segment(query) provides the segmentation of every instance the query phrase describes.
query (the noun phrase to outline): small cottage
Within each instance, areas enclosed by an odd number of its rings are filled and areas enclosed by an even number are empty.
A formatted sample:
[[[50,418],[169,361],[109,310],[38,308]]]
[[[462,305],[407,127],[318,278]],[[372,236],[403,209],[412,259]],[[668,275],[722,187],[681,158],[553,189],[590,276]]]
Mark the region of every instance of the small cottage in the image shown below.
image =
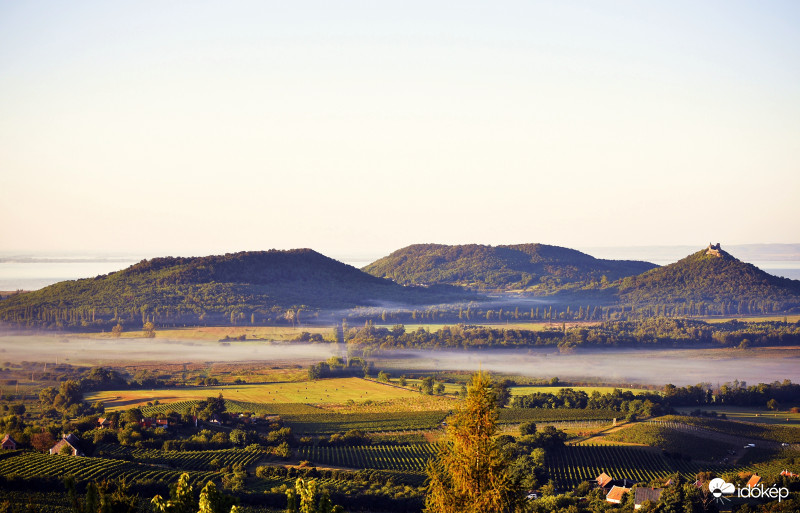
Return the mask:
[[[596,479],[597,486],[601,488],[605,488],[609,486],[613,479],[608,475],[605,473],[601,473]]]
[[[752,488],[756,486],[760,483],[761,479],[761,477],[755,474],[753,474],[748,481],[746,485],[748,488]]]
[[[11,434],[6,434],[3,438],[1,444],[3,450],[17,450],[17,442],[9,435]]]
[[[606,496],[606,501],[613,504],[620,504],[625,493],[629,493],[631,489],[629,488],[614,485]]]
[[[73,456],[83,456],[85,455],[80,446],[80,440],[75,434],[67,434],[60,441],[56,443],[54,447],[49,450],[50,455],[61,454],[65,447],[69,447],[69,450]]]
[[[662,488],[636,487],[634,494],[634,508],[637,510],[641,508],[645,502],[649,501],[653,504],[659,503],[658,502],[664,489]]]

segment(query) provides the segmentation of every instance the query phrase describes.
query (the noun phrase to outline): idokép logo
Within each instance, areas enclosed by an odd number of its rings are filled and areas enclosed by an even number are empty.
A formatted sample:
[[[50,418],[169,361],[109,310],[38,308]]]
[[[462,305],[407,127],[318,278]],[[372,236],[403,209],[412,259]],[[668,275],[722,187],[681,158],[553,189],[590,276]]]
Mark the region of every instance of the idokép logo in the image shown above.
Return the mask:
[[[709,483],[709,492],[714,496],[716,501],[723,502],[730,499],[726,496],[731,496],[735,494],[738,498],[753,498],[776,499],[780,502],[789,495],[789,491],[786,487],[780,488],[773,486],[766,488],[762,485],[750,486],[746,486],[737,490],[736,486],[720,478],[714,478]]]
[[[724,496],[733,494],[736,492],[736,488],[734,484],[726,482],[724,479],[718,478],[714,478],[709,483],[709,492],[714,496],[716,501],[721,502],[728,499]]]

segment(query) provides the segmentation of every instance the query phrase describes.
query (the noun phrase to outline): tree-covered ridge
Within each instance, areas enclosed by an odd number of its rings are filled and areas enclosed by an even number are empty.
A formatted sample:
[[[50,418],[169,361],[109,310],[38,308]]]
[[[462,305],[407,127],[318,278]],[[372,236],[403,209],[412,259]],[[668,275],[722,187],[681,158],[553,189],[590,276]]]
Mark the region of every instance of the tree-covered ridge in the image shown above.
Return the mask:
[[[451,290],[402,287],[388,280],[375,277],[309,249],[244,252],[215,256],[181,258],[169,257],[144,260],[124,270],[93,278],[61,282],[30,293],[12,296],[0,302],[0,320],[25,325],[61,327],[104,325],[119,320],[145,323],[149,318],[158,324],[179,323],[205,323],[274,322],[286,315],[287,309],[343,308],[389,301],[417,304],[435,303],[459,297]]]
[[[657,266],[648,262],[605,260],[596,258],[576,250],[543,244],[527,244],[494,246],[473,244],[463,245],[419,244],[402,248],[362,269],[373,275],[391,279],[402,284],[444,284],[466,286],[482,289],[517,289],[534,287],[543,283],[556,284],[584,281],[601,281],[603,276],[612,281],[652,269]]]
[[[772,301],[781,304],[775,311],[781,311],[800,304],[800,281],[773,276],[748,263],[742,262],[721,249],[714,254],[704,250],[695,253],[675,263],[620,280],[619,285],[620,302],[637,305],[652,304],[668,304],[697,302],[716,303],[729,303],[728,313],[739,313],[755,311],[750,302]]]

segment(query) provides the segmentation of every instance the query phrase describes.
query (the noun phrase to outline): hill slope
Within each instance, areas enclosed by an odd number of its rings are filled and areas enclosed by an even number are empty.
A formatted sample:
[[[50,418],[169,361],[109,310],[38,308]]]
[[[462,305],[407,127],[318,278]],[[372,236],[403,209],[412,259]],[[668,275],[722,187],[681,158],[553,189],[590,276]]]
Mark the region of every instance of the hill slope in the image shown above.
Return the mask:
[[[782,311],[796,304],[800,305],[800,281],[773,276],[748,263],[742,262],[723,250],[717,245],[695,253],[675,263],[635,276],[625,278],[619,282],[620,302],[638,304],[669,304],[695,302],[730,303],[729,313],[751,313],[762,310],[762,306],[767,306],[769,311]]]
[[[363,268],[366,272],[378,277],[389,278],[401,284],[443,284],[475,287],[481,289],[518,289],[535,287],[544,283],[551,285],[583,281],[600,281],[603,276],[613,280],[647,271],[657,267],[649,262],[602,260],[576,250],[542,244],[530,244],[494,246],[473,244],[462,245],[418,244],[403,248]]]
[[[37,291],[11,297],[0,302],[0,320],[34,326],[103,326],[117,318],[141,324],[147,318],[162,324],[189,323],[230,323],[271,322],[284,316],[287,308],[342,308],[391,301],[414,303],[434,303],[453,295],[447,291],[405,288],[389,281],[375,277],[309,249],[285,251],[244,252],[217,256],[182,258],[167,257],[144,260],[126,269],[94,278],[61,282]]]

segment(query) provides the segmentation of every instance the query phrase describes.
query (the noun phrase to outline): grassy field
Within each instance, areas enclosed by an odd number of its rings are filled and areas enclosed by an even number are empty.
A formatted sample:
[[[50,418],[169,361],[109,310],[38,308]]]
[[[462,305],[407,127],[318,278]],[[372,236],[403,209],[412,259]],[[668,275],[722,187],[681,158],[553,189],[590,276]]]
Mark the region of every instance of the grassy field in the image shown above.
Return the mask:
[[[89,402],[102,401],[108,411],[123,409],[144,405],[157,399],[160,403],[166,403],[190,400],[201,400],[221,393],[226,399],[256,403],[344,404],[351,400],[357,403],[369,400],[375,402],[402,399],[412,400],[419,397],[419,393],[359,378],[338,378],[315,381],[245,385],[206,386],[181,388],[170,388],[151,390],[124,390],[93,392],[84,397]]]
[[[728,420],[734,420],[765,424],[780,425],[795,427],[800,427],[800,413],[792,413],[788,411],[771,411],[764,408],[729,406],[705,406],[699,409],[708,412],[714,411],[718,414],[725,414]],[[676,409],[681,415],[687,415],[698,407],[681,407]]]

